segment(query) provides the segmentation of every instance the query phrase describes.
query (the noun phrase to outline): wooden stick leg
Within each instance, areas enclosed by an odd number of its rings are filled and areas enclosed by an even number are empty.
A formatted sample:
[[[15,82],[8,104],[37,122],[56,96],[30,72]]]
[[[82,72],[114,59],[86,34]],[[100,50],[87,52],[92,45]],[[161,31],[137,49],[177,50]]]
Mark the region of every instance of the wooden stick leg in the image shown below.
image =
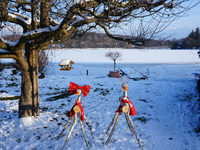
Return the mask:
[[[62,131],[59,135],[57,139],[58,141],[59,139],[62,135],[65,130],[68,126],[71,121],[74,117],[74,114],[69,120]]]
[[[84,114],[84,118],[88,127],[89,127],[93,140],[94,138],[94,137],[92,129],[85,115]]]
[[[76,124],[77,120],[77,113],[75,113],[74,120],[74,122],[69,132],[64,145],[63,148],[63,150],[64,150],[66,146],[70,136],[73,129]]]
[[[118,115],[117,119],[115,123],[109,136],[107,140],[105,145],[107,146],[112,136],[112,134],[113,134],[118,122],[121,115],[122,114],[118,114]]]
[[[133,135],[135,134],[134,129],[133,131],[133,126],[131,125],[131,121],[129,120],[128,113],[125,113],[125,117],[128,125]]]
[[[143,149],[141,142],[138,135],[136,131],[133,123],[131,119],[129,114],[127,112],[127,116],[133,128],[135,135],[140,147]]]
[[[111,123],[108,128],[106,132],[106,134],[108,134],[110,129],[112,126],[115,120],[118,115],[118,113],[115,113],[115,114],[111,122]]]
[[[87,140],[85,133],[83,124],[80,116],[79,117],[79,118],[81,126],[82,131],[84,138],[86,144],[89,150],[90,147]]]

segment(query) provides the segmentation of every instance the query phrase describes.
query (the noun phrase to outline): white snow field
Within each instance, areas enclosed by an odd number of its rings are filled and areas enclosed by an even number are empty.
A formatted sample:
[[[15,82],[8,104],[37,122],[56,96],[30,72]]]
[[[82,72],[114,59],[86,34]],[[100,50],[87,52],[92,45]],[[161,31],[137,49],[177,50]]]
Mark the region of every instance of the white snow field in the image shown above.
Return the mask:
[[[106,131],[120,103],[118,98],[122,95],[121,82],[116,78],[109,78],[107,75],[109,70],[113,70],[113,63],[76,63],[75,58],[70,58],[75,62],[73,71],[67,72],[59,71],[59,66],[55,65],[55,75],[48,75],[43,79],[39,79],[39,84],[40,106],[41,112],[36,120],[32,117],[18,118],[18,100],[4,100],[0,101],[0,150],[58,150],[62,149],[69,131],[72,125],[73,120],[65,131],[62,137],[58,141],[56,138],[63,129],[69,119],[66,114],[74,104],[77,97],[76,95],[69,95],[69,83],[73,82],[81,86],[90,84],[91,88],[89,94],[85,97],[82,96],[82,105],[86,116],[91,126],[94,133],[94,138],[93,140],[88,127],[84,122],[85,133],[92,150],[141,150],[135,136],[131,132],[126,122],[124,114],[121,115],[117,126],[108,145],[104,146],[107,139]],[[141,73],[146,74],[147,67],[150,73],[148,79],[135,81],[131,79],[128,80],[128,96],[135,107],[137,114],[136,116],[131,116],[131,118],[145,150],[200,150],[200,98],[196,86],[197,80],[192,73],[199,69],[200,65],[197,61],[192,63],[187,61],[183,64],[174,64],[169,60],[168,62],[151,64],[147,63],[143,64],[139,64],[135,63],[130,77],[140,77]],[[11,69],[4,69],[0,76],[0,97],[20,96],[21,77],[19,72],[17,75],[11,75]],[[73,130],[65,149],[68,150],[84,150],[88,149],[85,143],[80,124],[78,122]],[[132,63],[128,63],[122,68],[126,73],[131,70]],[[125,63],[117,63],[119,69]],[[85,70],[89,70],[89,76],[86,76]],[[126,76],[124,76],[122,81],[126,81]],[[187,60],[183,57],[181,61]]]

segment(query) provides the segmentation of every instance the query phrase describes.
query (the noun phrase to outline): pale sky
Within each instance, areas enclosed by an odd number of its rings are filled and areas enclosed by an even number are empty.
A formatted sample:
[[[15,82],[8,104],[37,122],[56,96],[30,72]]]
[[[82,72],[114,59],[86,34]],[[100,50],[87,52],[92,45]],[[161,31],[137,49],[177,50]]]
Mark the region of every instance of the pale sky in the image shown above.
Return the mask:
[[[199,4],[197,5],[189,11],[187,12],[187,16],[180,18],[179,19],[175,21],[166,28],[164,32],[165,33],[164,35],[165,37],[171,34],[171,35],[174,34],[170,39],[174,38],[178,39],[187,37],[192,30],[194,30],[195,31],[198,26],[200,29],[200,4]],[[197,3],[198,1],[199,0],[194,0],[194,3]]]

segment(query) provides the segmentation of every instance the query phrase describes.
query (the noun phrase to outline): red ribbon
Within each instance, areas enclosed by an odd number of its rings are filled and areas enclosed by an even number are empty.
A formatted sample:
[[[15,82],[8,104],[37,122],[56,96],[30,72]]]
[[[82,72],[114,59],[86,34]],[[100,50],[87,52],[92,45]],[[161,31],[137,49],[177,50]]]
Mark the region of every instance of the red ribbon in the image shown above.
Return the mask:
[[[89,85],[81,86],[78,85],[72,82],[70,82],[69,89],[69,90],[72,95],[76,93],[75,92],[78,90],[76,89],[81,89],[82,92],[84,97],[88,95],[86,94],[88,94],[90,90],[90,86]]]
[[[117,113],[121,114],[121,105],[124,103],[128,103],[128,104],[130,108],[129,116],[130,115],[137,115],[133,104],[132,103],[127,96],[127,99],[123,98],[120,105],[119,106],[117,111],[115,112],[119,112]]]
[[[84,123],[84,112],[83,108],[81,104],[81,100],[79,103],[78,100],[76,100],[74,106],[71,108],[69,118],[71,118],[74,114],[74,110],[73,109],[77,104],[81,109],[81,113],[78,114],[81,114],[81,119]]]

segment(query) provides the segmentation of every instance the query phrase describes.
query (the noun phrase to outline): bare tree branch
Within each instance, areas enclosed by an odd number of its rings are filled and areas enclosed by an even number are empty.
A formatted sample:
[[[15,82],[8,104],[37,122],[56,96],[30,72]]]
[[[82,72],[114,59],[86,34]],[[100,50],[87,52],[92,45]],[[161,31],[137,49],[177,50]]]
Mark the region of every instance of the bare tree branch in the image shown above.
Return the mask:
[[[1,53],[0,51],[0,58],[12,58],[16,60],[17,58],[18,57],[14,54],[8,53]]]

